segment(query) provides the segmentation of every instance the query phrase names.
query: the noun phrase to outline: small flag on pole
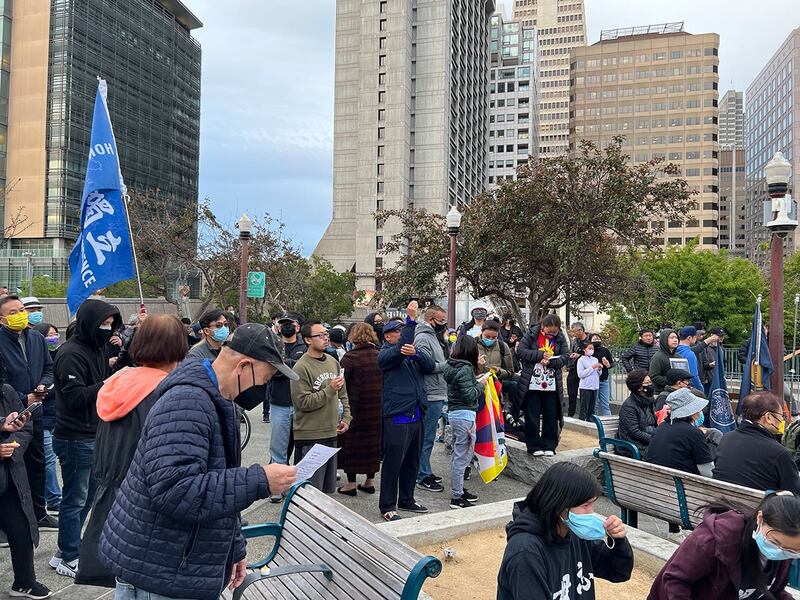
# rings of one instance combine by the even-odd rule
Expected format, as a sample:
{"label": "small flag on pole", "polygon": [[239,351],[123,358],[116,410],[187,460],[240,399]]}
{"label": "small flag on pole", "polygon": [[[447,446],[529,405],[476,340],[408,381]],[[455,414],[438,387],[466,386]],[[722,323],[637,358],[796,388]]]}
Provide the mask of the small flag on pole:
{"label": "small flag on pole", "polygon": [[89,153],[80,214],[80,233],[69,259],[71,275],[67,292],[67,301],[70,311],[74,314],[82,302],[94,292],[117,282],[136,278],[136,273],[124,198],[127,191],[122,178],[116,144],[107,104],[107,83],[100,78],[95,102]]}
{"label": "small flag on pole", "polygon": [[481,478],[485,483],[489,483],[498,477],[507,464],[508,458],[504,432],[504,423],[494,375],[491,375],[486,382],[484,390],[484,398],[480,401],[476,418],[476,436],[475,453]]}

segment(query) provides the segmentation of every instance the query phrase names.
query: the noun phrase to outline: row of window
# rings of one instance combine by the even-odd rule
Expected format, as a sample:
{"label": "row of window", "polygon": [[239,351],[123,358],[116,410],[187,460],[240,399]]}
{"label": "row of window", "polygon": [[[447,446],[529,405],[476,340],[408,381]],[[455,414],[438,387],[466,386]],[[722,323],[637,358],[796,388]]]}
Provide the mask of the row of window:
{"label": "row of window", "polygon": [[667,60],[667,55],[672,60],[677,60],[686,57],[692,58],[702,56],[718,56],[718,48],[714,47],[708,47],[701,50],[696,48],[684,50],[658,51],[651,54],[616,56],[594,59],[577,60],[572,64],[572,68],[595,68],[611,66],[615,66],[619,64],[628,64]]}
{"label": "row of window", "polygon": [[[571,116],[582,117],[585,115],[594,116],[620,114],[631,114],[635,112],[656,112],[672,110],[693,109],[704,107],[717,107],[716,99],[706,98],[701,104],[699,99],[695,100],[679,101],[665,102],[643,103],[632,105],[625,105],[585,108],[579,108],[571,112]],[[699,123],[699,117],[688,117],[687,124],[695,124]],[[713,117],[713,123],[718,123],[718,117]],[[707,122],[712,122],[707,120],[711,117],[705,117]]]}
{"label": "row of window", "polygon": [[718,83],[715,81],[697,81],[688,83],[684,87],[684,83],[658,86],[629,87],[600,90],[591,90],[584,92],[577,93],[573,98],[579,101],[586,99],[591,100],[644,95],[655,95],[690,92],[718,90]]}
{"label": "row of window", "polygon": [[[669,69],[663,68],[650,70],[628,71],[617,73],[608,73],[601,75],[586,75],[576,76],[572,83],[575,85],[589,85],[602,83],[609,83],[619,81],[631,81],[635,79],[647,79],[674,76],[680,76],[684,74],[684,67],[673,67]],[[706,73],[718,73],[718,65],[714,64],[712,65],[695,65],[687,66],[685,70],[685,75],[697,75]]]}

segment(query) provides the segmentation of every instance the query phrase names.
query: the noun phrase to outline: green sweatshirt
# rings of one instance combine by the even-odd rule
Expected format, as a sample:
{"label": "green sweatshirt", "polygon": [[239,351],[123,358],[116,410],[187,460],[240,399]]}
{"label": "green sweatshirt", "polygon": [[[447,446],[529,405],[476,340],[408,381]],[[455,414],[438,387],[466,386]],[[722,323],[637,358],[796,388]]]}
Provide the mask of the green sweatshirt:
{"label": "green sweatshirt", "polygon": [[338,392],[329,385],[331,379],[338,377],[340,368],[338,362],[331,356],[325,353],[321,359],[312,358],[307,352],[298,360],[293,369],[300,379],[291,382],[291,392],[294,411],[294,439],[299,440],[315,440],[336,438],[337,434],[336,429],[339,423],[338,408],[341,401],[344,411],[342,419],[349,424],[351,420],[348,398],[345,385]]}

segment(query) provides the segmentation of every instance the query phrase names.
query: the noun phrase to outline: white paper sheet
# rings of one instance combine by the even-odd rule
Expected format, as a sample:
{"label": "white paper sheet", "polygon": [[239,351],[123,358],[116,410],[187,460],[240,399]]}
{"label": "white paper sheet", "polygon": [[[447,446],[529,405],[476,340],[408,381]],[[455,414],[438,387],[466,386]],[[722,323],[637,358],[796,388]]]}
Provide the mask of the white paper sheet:
{"label": "white paper sheet", "polygon": [[296,466],[297,470],[297,481],[309,479],[313,476],[315,472],[340,450],[340,448],[335,448],[319,444],[315,444]]}

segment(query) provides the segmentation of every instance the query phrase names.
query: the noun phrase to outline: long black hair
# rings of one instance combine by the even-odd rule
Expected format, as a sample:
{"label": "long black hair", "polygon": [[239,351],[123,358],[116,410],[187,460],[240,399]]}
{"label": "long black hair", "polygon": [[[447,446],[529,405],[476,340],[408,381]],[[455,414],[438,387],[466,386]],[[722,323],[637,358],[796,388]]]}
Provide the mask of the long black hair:
{"label": "long black hair", "polygon": [[776,600],[774,595],[768,589],[769,583],[763,570],[760,551],[757,544],[753,538],[753,534],[758,528],[757,515],[761,511],[763,523],[785,535],[792,536],[800,536],[800,499],[788,491],[779,491],[766,496],[759,505],[754,509],[727,501],[711,503],[707,508],[708,512],[719,513],[734,510],[745,516],[746,520],[741,539],[742,552],[741,557],[741,568],[743,573],[748,573],[757,590],[765,600]]}
{"label": "long black hair", "polygon": [[573,463],[564,461],[556,463],[546,471],[527,496],[525,502],[529,510],[540,518],[544,531],[544,537],[547,542],[551,542],[557,539],[562,512],[581,505],[602,494],[602,489],[594,475],[587,470]]}
{"label": "long black hair", "polygon": [[468,335],[464,335],[455,343],[450,358],[463,360],[470,363],[477,374],[478,367],[478,348],[476,339]]}

